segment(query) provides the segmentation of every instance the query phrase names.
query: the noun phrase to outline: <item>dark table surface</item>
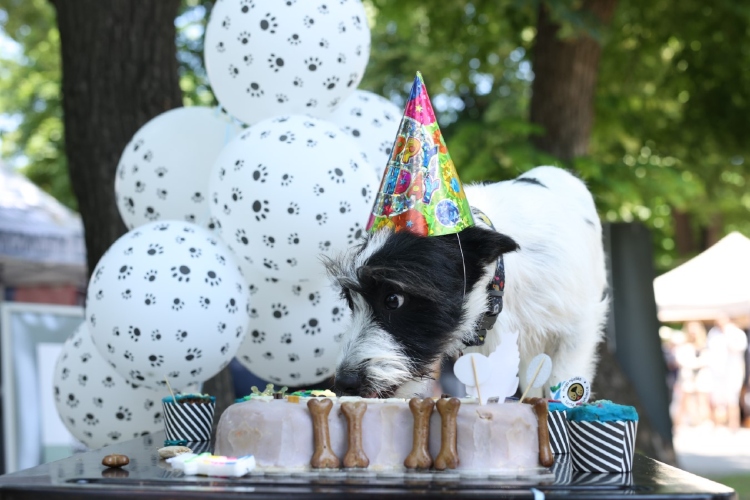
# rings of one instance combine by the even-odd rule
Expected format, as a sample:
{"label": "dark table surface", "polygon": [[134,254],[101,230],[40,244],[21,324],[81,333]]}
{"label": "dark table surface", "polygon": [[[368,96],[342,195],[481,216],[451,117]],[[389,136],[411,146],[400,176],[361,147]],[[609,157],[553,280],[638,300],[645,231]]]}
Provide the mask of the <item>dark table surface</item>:
{"label": "dark table surface", "polygon": [[[393,498],[449,496],[479,498],[632,498],[655,499],[675,498],[686,499],[732,499],[737,497],[731,488],[636,454],[632,474],[584,474],[573,471],[567,459],[558,460],[553,468],[499,476],[479,476],[454,472],[395,474],[363,472],[349,474],[342,472],[333,473],[253,474],[240,478],[211,478],[199,476],[185,476],[158,457],[157,450],[163,443],[165,433],[161,432],[0,477],[0,499],[43,499],[104,498],[154,499],[233,498],[246,496],[253,498],[286,498],[299,495],[308,498],[388,497]],[[102,458],[111,453],[126,454],[130,459],[130,464],[121,469],[111,469],[101,465]]]}

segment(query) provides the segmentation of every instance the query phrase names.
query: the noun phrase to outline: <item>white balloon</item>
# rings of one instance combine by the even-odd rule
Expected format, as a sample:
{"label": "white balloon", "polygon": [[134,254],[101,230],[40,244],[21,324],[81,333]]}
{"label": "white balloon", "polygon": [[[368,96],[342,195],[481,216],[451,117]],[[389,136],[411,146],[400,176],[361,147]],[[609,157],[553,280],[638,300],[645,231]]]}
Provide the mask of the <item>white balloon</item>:
{"label": "white balloon", "polygon": [[129,383],[112,369],[94,346],[85,321],[65,343],[56,363],[54,374],[54,391],[56,408],[64,424],[75,437],[92,449],[127,440],[163,429],[163,416],[161,399],[169,394],[167,390],[154,390]]}
{"label": "white balloon", "polygon": [[256,279],[249,284],[252,295],[251,320],[248,335],[237,353],[237,359],[249,370],[260,378],[282,385],[295,386],[315,384],[333,375],[337,356],[340,349],[344,329],[342,325],[349,314],[347,306],[327,280],[298,283],[269,279]]}
{"label": "white balloon", "polygon": [[246,276],[261,272],[268,276],[291,281],[322,279],[325,274],[319,255],[341,251],[358,242],[363,235],[368,215],[372,207],[372,196],[378,181],[356,145],[332,123],[299,115],[264,120],[249,128],[225,147],[216,162],[210,178],[211,214],[219,223],[222,237],[242,261]]}
{"label": "white balloon", "polygon": [[215,3],[206,30],[204,48],[206,69],[214,93],[225,110],[249,125],[278,114],[307,113],[324,118],[356,88],[364,73],[369,58],[370,33],[364,8],[360,0],[320,2],[289,0],[229,0]]}
{"label": "white balloon", "polygon": [[103,356],[119,374],[132,382],[154,388],[165,387],[165,376],[174,388],[183,389],[187,384],[207,380],[230,362],[246,333],[249,316],[249,292],[235,258],[223,243],[214,238],[207,230],[186,222],[167,221],[147,224],[125,234],[112,245],[98,263],[88,286],[86,318],[95,344]]}
{"label": "white balloon", "polygon": [[203,107],[184,107],[174,109],[161,114],[146,123],[134,136],[124,150],[118,165],[115,186],[118,211],[129,229],[157,220],[183,220],[210,228],[207,188],[209,174],[215,160],[221,150],[240,130],[226,114],[220,114],[214,109]]}
{"label": "white balloon", "polygon": [[387,99],[371,92],[362,90],[357,90],[343,102],[330,117],[330,121],[335,123],[353,138],[362,151],[366,154],[368,162],[373,168],[378,179],[382,177],[391,153],[402,115],[402,110]]}

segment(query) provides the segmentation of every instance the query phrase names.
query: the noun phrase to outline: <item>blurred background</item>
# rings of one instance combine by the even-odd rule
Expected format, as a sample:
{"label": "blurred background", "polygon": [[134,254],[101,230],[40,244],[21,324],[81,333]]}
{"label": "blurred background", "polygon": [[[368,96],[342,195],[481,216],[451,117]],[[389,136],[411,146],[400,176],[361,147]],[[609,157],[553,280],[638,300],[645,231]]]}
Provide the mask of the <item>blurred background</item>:
{"label": "blurred background", "polygon": [[[747,237],[750,233],[750,193],[747,188],[750,117],[750,4],[732,1],[618,0],[451,0],[419,4],[392,0],[363,0],[372,37],[369,62],[359,88],[379,94],[401,108],[417,69],[424,75],[447,144],[464,182],[509,179],[537,165],[553,164],[575,171],[592,190],[606,233],[613,304],[599,377],[593,384],[598,395],[637,405],[646,422],[639,428],[639,448],[656,457],[750,492],[750,463],[746,456],[750,418],[746,365],[750,302]],[[108,247],[126,230],[114,203],[114,173],[123,148],[139,127],[158,114],[180,106],[217,106],[204,66],[203,40],[213,2],[194,0],[134,1],[4,0],[0,8],[0,162],[4,163],[0,201],[15,222],[28,207],[40,207],[65,228],[46,240],[40,252],[66,257],[46,266],[46,257],[28,259],[36,277],[27,269],[12,277],[21,250],[29,254],[29,241],[12,240],[12,230],[0,234],[0,247],[8,247],[0,276],[5,301],[83,306],[86,279]],[[245,390],[253,376],[234,363],[234,384]]]}

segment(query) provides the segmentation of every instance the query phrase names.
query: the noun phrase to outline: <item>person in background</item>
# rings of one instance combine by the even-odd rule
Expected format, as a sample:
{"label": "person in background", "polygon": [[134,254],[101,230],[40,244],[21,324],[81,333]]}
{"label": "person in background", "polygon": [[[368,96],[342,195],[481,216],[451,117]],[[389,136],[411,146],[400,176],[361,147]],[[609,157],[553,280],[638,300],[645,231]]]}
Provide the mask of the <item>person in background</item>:
{"label": "person in background", "polygon": [[708,365],[711,371],[712,385],[711,397],[714,414],[714,422],[718,424],[726,420],[728,427],[733,430],[740,429],[740,413],[739,400],[745,372],[745,352],[749,343],[745,332],[732,323],[727,315],[722,314],[715,320],[715,326],[708,332],[707,341]]}
{"label": "person in background", "polygon": [[677,339],[674,350],[675,360],[679,368],[675,392],[676,398],[679,393],[678,405],[675,409],[673,419],[675,426],[684,425],[697,425],[710,418],[710,407],[708,397],[710,390],[710,385],[702,381],[701,389],[706,389],[699,392],[699,371],[704,368],[705,360],[700,355],[705,345],[706,331],[702,323],[697,321],[684,323],[681,335],[675,335]]}

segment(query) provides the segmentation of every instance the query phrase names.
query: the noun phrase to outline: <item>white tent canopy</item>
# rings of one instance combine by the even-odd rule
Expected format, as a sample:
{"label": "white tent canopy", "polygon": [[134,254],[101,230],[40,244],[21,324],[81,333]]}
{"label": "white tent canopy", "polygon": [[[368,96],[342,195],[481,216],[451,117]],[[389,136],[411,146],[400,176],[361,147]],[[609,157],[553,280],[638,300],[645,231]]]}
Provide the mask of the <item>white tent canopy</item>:
{"label": "white tent canopy", "polygon": [[664,322],[709,319],[713,319],[723,312],[731,317],[747,316],[750,312],[750,239],[737,232],[733,232],[725,237],[702,253],[678,267],[654,279],[654,289],[659,319]]}
{"label": "white tent canopy", "polygon": [[82,224],[79,216],[65,207],[22,175],[0,164],[0,286],[10,286],[44,284],[68,284],[83,285],[86,280],[86,258]]}

